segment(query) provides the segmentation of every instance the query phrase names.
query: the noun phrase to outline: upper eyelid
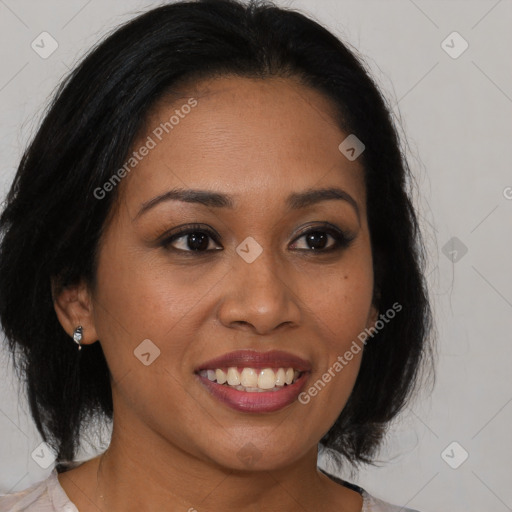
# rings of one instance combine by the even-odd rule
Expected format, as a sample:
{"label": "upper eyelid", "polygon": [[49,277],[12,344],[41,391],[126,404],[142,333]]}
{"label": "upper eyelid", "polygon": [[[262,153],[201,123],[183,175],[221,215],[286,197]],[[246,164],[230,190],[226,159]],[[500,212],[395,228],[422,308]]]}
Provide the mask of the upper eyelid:
{"label": "upper eyelid", "polygon": [[[162,240],[184,236],[190,233],[199,232],[203,232],[215,238],[215,237],[222,238],[212,228],[201,225],[196,226],[192,224],[193,225],[186,225],[169,230],[158,236],[158,240]],[[347,236],[353,231],[349,229],[344,229],[327,222],[322,222],[317,225],[309,225],[302,227],[296,237],[299,237],[312,231],[325,229],[327,231],[331,230]],[[169,233],[170,231],[174,231],[173,233]]]}

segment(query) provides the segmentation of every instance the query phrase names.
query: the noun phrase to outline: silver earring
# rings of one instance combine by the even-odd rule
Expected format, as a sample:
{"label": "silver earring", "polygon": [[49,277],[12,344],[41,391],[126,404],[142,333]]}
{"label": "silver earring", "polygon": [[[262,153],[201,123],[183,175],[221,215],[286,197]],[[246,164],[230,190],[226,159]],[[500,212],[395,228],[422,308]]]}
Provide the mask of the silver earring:
{"label": "silver earring", "polygon": [[81,350],[82,347],[81,342],[82,338],[83,340],[83,327],[80,325],[75,328],[75,329],[73,333],[73,339],[78,346],[78,350]]}

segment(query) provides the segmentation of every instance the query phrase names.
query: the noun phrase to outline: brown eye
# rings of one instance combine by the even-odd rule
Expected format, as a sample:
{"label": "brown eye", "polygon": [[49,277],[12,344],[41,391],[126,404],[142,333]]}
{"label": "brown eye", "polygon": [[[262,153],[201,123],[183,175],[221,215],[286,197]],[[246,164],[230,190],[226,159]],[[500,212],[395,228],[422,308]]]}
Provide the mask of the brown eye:
{"label": "brown eye", "polygon": [[[328,243],[329,237],[333,239],[332,235],[326,233],[321,231],[311,231],[300,238],[304,238],[306,243],[310,249],[315,250],[321,250],[325,249]],[[334,244],[336,246],[336,239]]]}
{"label": "brown eye", "polygon": [[[165,242],[165,246],[173,245],[174,248],[181,251],[191,251],[204,252],[210,250],[219,250],[217,249],[213,249],[210,243],[212,237],[208,233],[195,231],[189,231],[189,232],[178,234],[169,239]],[[178,244],[182,247],[176,247],[175,242],[184,239]]]}
{"label": "brown eye", "polygon": [[[329,252],[348,247],[354,238],[354,236],[349,235],[329,224],[328,227],[317,227],[310,229],[295,240],[305,239],[306,248],[293,248],[302,251],[308,251]],[[329,237],[335,241],[329,245]]]}
{"label": "brown eye", "polygon": [[211,243],[212,241],[216,243],[216,235],[211,231],[201,226],[193,226],[175,233],[165,238],[160,245],[170,250],[181,251],[179,252],[204,253],[214,250],[219,250],[220,248],[215,249],[215,245]]}

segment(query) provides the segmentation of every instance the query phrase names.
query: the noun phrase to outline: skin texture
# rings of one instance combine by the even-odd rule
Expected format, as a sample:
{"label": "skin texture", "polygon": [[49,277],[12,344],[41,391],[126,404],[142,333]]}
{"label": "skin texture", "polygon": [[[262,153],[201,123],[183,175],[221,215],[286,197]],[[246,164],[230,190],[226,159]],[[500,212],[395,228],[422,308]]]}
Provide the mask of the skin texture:
{"label": "skin texture", "polygon": [[[337,419],[353,388],[363,352],[358,353],[306,406],[296,402],[276,412],[255,414],[235,411],[212,397],[193,372],[200,363],[237,349],[286,350],[311,362],[312,370],[307,387],[321,377],[348,348],[362,330],[373,325],[378,312],[372,307],[373,282],[372,259],[362,165],[343,156],[337,146],[347,137],[331,118],[331,106],[325,97],[291,79],[253,79],[226,76],[198,83],[177,100],[161,100],[148,118],[147,129],[133,147],[138,149],[152,131],[192,96],[199,102],[120,183],[120,201],[101,241],[96,290],[89,290],[85,283],[63,290],[54,305],[62,326],[71,335],[77,324],[83,325],[84,344],[100,341],[112,375],[114,423],[111,445],[105,453],[59,476],[62,487],[81,511],[174,510],[221,511],[361,511],[362,501],[360,495],[331,481],[317,471],[317,443]],[[236,206],[232,210],[176,201],[164,201],[137,217],[142,204],[174,187],[210,190],[232,195]],[[156,238],[175,227],[195,223],[212,230],[220,236],[209,240],[209,254],[192,252],[185,236],[162,248]],[[321,230],[326,221],[355,237],[349,246],[330,253],[312,249],[302,231],[308,226]],[[354,199],[360,213],[346,200],[326,200],[292,212],[284,204],[289,193],[324,187],[340,187]],[[250,265],[239,256],[235,248],[250,235],[264,250]],[[160,356],[146,367],[133,353],[144,339],[149,339],[160,349]],[[250,466],[236,454],[245,446],[251,446],[259,456]],[[336,240],[329,235],[325,247],[334,246]]]}

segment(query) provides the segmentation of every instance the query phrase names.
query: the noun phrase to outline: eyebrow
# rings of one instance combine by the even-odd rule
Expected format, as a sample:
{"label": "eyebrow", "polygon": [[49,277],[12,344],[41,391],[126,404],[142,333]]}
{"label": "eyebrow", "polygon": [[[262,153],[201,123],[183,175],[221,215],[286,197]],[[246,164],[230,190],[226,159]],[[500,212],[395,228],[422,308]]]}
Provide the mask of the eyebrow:
{"label": "eyebrow", "polygon": [[[145,202],[141,207],[134,220],[159,204],[168,201],[177,201],[200,204],[208,207],[234,209],[235,205],[233,197],[225,194],[206,190],[174,188]],[[287,207],[291,210],[297,210],[328,200],[340,200],[349,203],[355,211],[359,221],[360,217],[360,213],[358,204],[348,192],[336,187],[329,188],[311,189],[300,192],[290,194],[286,201]]]}

